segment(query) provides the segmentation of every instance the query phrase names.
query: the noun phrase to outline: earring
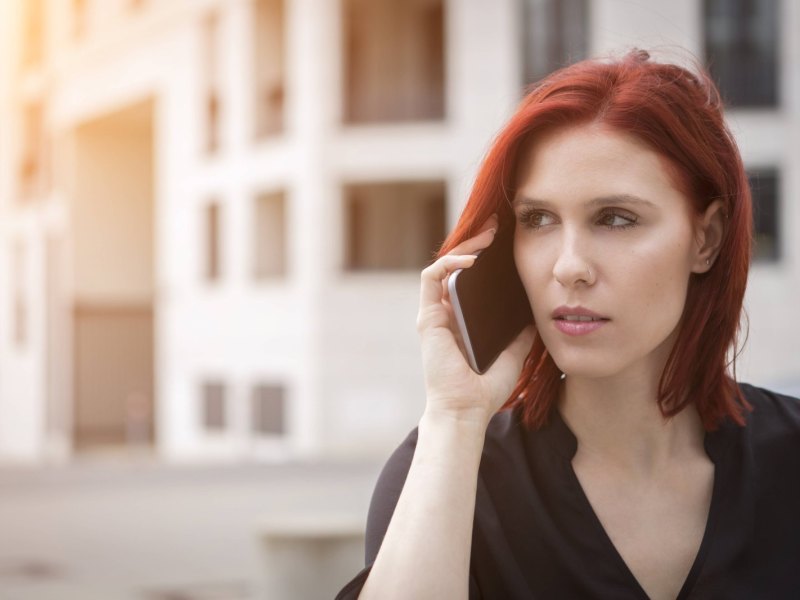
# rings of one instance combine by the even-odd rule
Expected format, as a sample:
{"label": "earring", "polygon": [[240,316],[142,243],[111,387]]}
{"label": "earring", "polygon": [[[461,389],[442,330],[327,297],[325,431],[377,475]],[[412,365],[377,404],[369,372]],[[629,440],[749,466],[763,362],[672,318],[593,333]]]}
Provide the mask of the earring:
{"label": "earring", "polygon": [[711,264],[711,263],[710,259],[706,259],[706,264],[707,266]]}

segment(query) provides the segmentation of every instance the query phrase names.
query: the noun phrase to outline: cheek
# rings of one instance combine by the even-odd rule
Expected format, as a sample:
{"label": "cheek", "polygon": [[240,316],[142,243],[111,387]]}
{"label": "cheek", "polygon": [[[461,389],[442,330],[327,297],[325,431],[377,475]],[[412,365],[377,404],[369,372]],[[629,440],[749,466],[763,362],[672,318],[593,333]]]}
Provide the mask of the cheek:
{"label": "cheek", "polygon": [[670,323],[682,314],[690,273],[686,244],[681,242],[659,240],[637,248],[635,252],[629,254],[627,272],[622,275],[621,287],[626,288],[622,302],[632,309],[651,316],[662,317]]}
{"label": "cheek", "polygon": [[[644,311],[664,307],[665,302],[672,303],[684,299],[691,269],[688,252],[690,246],[687,237],[674,230],[642,238],[632,238],[616,243],[599,244],[593,248],[586,262],[598,273],[593,294],[609,295],[616,298],[615,304],[622,306],[638,305]],[[555,282],[553,271],[558,255],[557,248],[548,248],[547,244],[517,243],[514,248],[514,258],[520,277],[536,314],[538,305],[537,300],[545,300],[548,289],[551,294]],[[564,298],[549,298],[550,302]]]}

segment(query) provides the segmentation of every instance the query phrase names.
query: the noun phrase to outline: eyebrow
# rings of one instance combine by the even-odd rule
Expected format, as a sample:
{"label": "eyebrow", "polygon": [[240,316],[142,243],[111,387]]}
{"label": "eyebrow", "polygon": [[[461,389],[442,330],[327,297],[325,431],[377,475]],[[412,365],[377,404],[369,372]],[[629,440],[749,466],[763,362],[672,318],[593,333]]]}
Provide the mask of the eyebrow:
{"label": "eyebrow", "polygon": [[[656,208],[656,204],[643,198],[629,194],[616,194],[593,198],[583,204],[588,208],[613,204],[637,206],[642,206],[652,208]],[[523,205],[547,208],[553,208],[554,204],[547,200],[532,198],[522,195],[517,195],[513,201],[512,206]]]}

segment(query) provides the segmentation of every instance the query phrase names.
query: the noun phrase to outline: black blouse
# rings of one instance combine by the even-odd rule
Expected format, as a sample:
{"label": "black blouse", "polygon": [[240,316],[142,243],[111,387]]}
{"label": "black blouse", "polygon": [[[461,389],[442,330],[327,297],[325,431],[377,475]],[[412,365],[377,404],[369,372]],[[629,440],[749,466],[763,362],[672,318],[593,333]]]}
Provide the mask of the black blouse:
{"label": "black blouse", "polygon": [[[571,461],[577,450],[577,439],[555,409],[547,427],[531,432],[522,425],[518,410],[497,413],[489,423],[479,471],[471,555],[469,599],[504,599],[599,598],[642,600],[649,598],[608,537],[575,475]],[[743,428],[726,419],[717,431],[705,433],[704,446],[715,466],[713,489],[707,525],[696,557],[677,599],[800,599],[800,400],[741,382],[740,387],[753,408]],[[369,511],[366,535],[366,567],[338,593],[337,600],[357,598],[379,549],[406,478],[415,448],[418,431],[414,429],[388,460],[377,482]]]}

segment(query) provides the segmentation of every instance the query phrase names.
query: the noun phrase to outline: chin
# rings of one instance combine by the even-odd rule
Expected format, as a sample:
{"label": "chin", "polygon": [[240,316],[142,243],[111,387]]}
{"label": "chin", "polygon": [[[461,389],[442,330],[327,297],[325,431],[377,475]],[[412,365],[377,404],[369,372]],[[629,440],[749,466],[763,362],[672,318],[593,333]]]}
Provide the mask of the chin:
{"label": "chin", "polygon": [[567,370],[561,369],[561,370],[568,378],[572,378],[573,380],[582,379],[597,379],[597,380],[609,378],[619,373],[619,371],[613,370],[604,370],[600,369],[594,370],[590,370],[584,368],[580,369]]}
{"label": "chin", "polygon": [[612,365],[608,359],[608,356],[600,357],[596,360],[588,359],[585,352],[583,356],[577,356],[578,353],[574,353],[570,357],[551,355],[557,367],[563,373],[568,377],[576,378],[599,379],[611,377],[620,373],[623,369],[622,365],[615,361]]}

